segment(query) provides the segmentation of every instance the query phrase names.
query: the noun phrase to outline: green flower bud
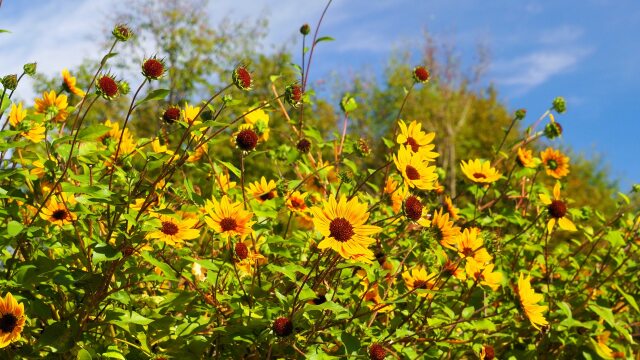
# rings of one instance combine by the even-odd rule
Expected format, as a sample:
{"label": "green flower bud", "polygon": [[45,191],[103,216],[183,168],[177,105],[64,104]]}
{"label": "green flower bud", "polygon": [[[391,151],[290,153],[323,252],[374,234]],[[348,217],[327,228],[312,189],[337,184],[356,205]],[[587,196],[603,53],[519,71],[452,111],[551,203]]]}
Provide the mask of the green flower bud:
{"label": "green flower bud", "polygon": [[11,75],[7,75],[2,78],[1,82],[5,89],[10,90],[15,90],[18,84],[18,79],[16,74],[9,74]]}
{"label": "green flower bud", "polygon": [[119,41],[125,42],[131,38],[133,34],[131,30],[127,25],[123,24],[119,24],[114,27],[114,28],[112,32],[112,35]]}
{"label": "green flower bud", "polygon": [[525,118],[526,114],[526,109],[522,109],[524,108],[516,110],[515,114],[515,118],[518,120],[521,120]]}
{"label": "green flower bud", "polygon": [[566,103],[564,98],[562,97],[557,97],[553,100],[552,105],[552,109],[556,111],[557,113],[561,114],[565,112],[566,112]]}
{"label": "green flower bud", "polygon": [[544,133],[545,136],[550,139],[554,139],[562,134],[562,127],[559,123],[554,121],[549,123],[545,126]]}
{"label": "green flower bud", "polygon": [[130,86],[128,82],[124,81],[120,81],[118,84],[118,87],[120,94],[125,95],[127,95],[130,91]]}
{"label": "green flower bud", "polygon": [[300,33],[305,36],[309,34],[311,29],[310,30],[310,26],[307,24],[305,24],[300,27]]}
{"label": "green flower bud", "polygon": [[37,67],[37,63],[35,62],[31,63],[28,63],[23,66],[24,73],[30,76],[34,76],[36,72]]}

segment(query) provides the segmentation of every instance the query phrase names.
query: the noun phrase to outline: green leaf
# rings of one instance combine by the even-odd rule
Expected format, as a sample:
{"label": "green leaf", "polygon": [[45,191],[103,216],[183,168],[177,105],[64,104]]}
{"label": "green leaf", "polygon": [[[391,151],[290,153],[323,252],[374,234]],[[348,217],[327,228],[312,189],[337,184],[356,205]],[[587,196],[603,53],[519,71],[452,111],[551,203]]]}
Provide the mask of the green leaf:
{"label": "green leaf", "polygon": [[472,306],[470,306],[465,308],[464,308],[462,312],[462,316],[465,320],[466,319],[470,318],[473,314],[475,310],[476,309]]}
{"label": "green leaf", "polygon": [[81,349],[80,351],[79,349],[77,356],[77,360],[92,360],[92,357],[89,351],[85,350],[86,349]]}
{"label": "green leaf", "polygon": [[347,93],[343,97],[340,104],[342,111],[346,113],[349,113],[357,109],[358,107],[357,103],[354,97]]}
{"label": "green leaf", "polygon": [[8,96],[5,96],[3,99],[1,104],[0,105],[0,112],[3,112],[10,106],[11,102]]}
{"label": "green leaf", "polygon": [[138,101],[134,106],[135,107],[136,107],[146,102],[156,100],[160,100],[165,98],[170,92],[170,90],[166,89],[155,89],[157,90],[150,91],[144,99]]}
{"label": "green leaf", "polygon": [[97,124],[81,129],[78,134],[78,140],[83,141],[90,141],[95,140],[109,132],[111,128],[105,125]]}
{"label": "green leaf", "polygon": [[23,228],[23,225],[15,221],[10,221],[7,225],[7,234],[11,237],[12,237],[20,233]]}
{"label": "green leaf", "polygon": [[618,230],[613,230],[615,231],[611,231],[605,236],[605,240],[606,240],[614,247],[624,246],[625,242],[622,233]]}
{"label": "green leaf", "polygon": [[324,41],[332,41],[336,40],[332,37],[328,36],[322,36],[324,37],[317,38],[315,42],[315,44],[317,44]]}
{"label": "green leaf", "polygon": [[616,326],[615,322],[615,318],[613,313],[611,309],[602,307],[594,304],[595,305],[589,305],[589,309],[595,313],[608,323],[610,326],[615,327]]}
{"label": "green leaf", "polygon": [[228,169],[239,178],[241,177],[241,173],[239,169],[232,164],[231,163],[220,160],[217,161],[220,163]]}
{"label": "green leaf", "polygon": [[616,290],[624,297],[628,304],[632,306],[637,312],[640,312],[640,310],[636,301],[633,296],[632,296],[625,292],[616,284],[612,287]]}
{"label": "green leaf", "polygon": [[103,358],[104,357],[117,359],[126,360],[126,359],[121,353],[113,351],[109,351],[102,354]]}
{"label": "green leaf", "polygon": [[118,55],[118,53],[110,53],[106,55],[105,55],[101,61],[101,64],[104,65],[105,65],[108,59],[110,59],[110,58]]}
{"label": "green leaf", "polygon": [[8,30],[4,29],[0,29],[0,33],[12,33]]}

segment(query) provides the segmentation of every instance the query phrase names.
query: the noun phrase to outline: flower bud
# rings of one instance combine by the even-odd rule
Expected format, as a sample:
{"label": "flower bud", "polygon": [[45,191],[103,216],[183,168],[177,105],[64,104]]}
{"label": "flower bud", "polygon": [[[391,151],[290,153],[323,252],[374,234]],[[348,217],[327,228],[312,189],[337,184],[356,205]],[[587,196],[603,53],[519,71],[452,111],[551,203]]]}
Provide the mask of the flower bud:
{"label": "flower bud", "polygon": [[556,138],[562,134],[562,127],[558,122],[552,121],[545,126],[544,130],[544,134],[547,138],[552,139]]}
{"label": "flower bud", "polygon": [[413,70],[413,78],[416,83],[425,83],[429,81],[430,77],[430,72],[423,66],[416,66]]}
{"label": "flower bud", "polygon": [[114,27],[114,28],[112,32],[112,35],[119,41],[125,42],[131,38],[133,34],[129,27],[127,25],[123,24],[119,24]]}
{"label": "flower bud", "polygon": [[309,152],[311,147],[311,143],[308,139],[304,138],[300,140],[299,140],[297,144],[296,145],[297,150],[301,153],[305,153],[305,154]]}
{"label": "flower bud", "polygon": [[242,129],[236,136],[236,144],[241,150],[246,151],[250,151],[255,148],[257,144],[259,139],[257,135],[254,130],[250,129]]}
{"label": "flower bud", "polygon": [[362,157],[366,157],[370,155],[371,153],[371,149],[366,139],[363,138],[359,138],[357,142],[356,147],[358,154]]}
{"label": "flower bud", "polygon": [[280,337],[285,337],[289,335],[293,332],[293,326],[292,321],[285,317],[280,317],[275,320],[273,324],[273,330],[276,335]]}
{"label": "flower bud", "polygon": [[553,100],[552,105],[552,109],[556,111],[557,113],[561,114],[565,112],[566,112],[566,103],[564,98],[562,97],[557,97]]}
{"label": "flower bud", "polygon": [[149,80],[156,80],[160,78],[164,75],[165,71],[165,66],[163,60],[153,57],[145,60],[142,64],[142,74]]}
{"label": "flower bud", "polygon": [[172,124],[180,118],[180,108],[174,105],[167,107],[167,109],[163,112],[162,119],[163,121],[168,124]]}
{"label": "flower bud", "polygon": [[99,76],[99,77],[96,83],[96,90],[99,95],[108,100],[111,100],[118,96],[120,92],[120,86],[115,80],[113,76],[109,74],[106,74]]}
{"label": "flower bud", "polygon": [[253,80],[251,75],[249,71],[243,66],[239,66],[233,71],[232,78],[233,82],[238,88],[242,90],[247,91],[251,90],[253,85]]}
{"label": "flower bud", "polygon": [[387,356],[386,351],[381,345],[376,343],[377,344],[372,344],[369,348],[369,358],[372,360],[382,360]]}
{"label": "flower bud", "polygon": [[2,78],[1,82],[5,89],[9,90],[13,90],[12,91],[16,89],[18,84],[18,79],[16,74],[9,74],[11,75],[7,75]]}
{"label": "flower bud", "polygon": [[37,63],[35,62],[31,63],[28,63],[23,66],[23,69],[24,73],[30,76],[34,76],[36,72],[37,68]]}
{"label": "flower bud", "polygon": [[127,95],[130,91],[130,86],[128,82],[124,81],[120,81],[118,84],[119,93],[122,95]]}
{"label": "flower bud", "polygon": [[300,33],[305,36],[309,34],[311,29],[310,28],[309,24],[306,24],[306,23],[300,27]]}
{"label": "flower bud", "polygon": [[516,120],[521,120],[525,118],[526,114],[526,109],[522,108],[517,110],[516,109],[515,116]]}
{"label": "flower bud", "polygon": [[285,92],[285,100],[288,104],[294,108],[298,108],[302,102],[302,96],[303,94],[301,86],[297,84],[293,84],[286,87]]}

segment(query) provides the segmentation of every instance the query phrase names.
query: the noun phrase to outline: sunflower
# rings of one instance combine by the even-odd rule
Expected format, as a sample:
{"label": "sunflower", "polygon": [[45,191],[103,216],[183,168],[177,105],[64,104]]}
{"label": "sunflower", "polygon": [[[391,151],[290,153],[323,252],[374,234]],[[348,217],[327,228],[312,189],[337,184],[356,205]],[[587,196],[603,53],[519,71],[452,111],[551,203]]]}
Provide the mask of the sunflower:
{"label": "sunflower", "polygon": [[208,153],[208,143],[204,143],[199,146],[193,151],[192,151],[187,159],[187,162],[192,163],[194,163],[200,160],[204,155]]}
{"label": "sunflower", "polygon": [[235,255],[238,260],[236,263],[237,268],[245,275],[253,275],[255,269],[259,266],[266,264],[267,260],[259,251],[260,246],[264,243],[264,236],[254,246],[252,240],[246,240],[236,243],[234,249]]}
{"label": "sunflower", "polygon": [[12,342],[19,340],[25,323],[26,318],[24,314],[24,306],[22,303],[18,303],[11,293],[7,293],[4,298],[0,297],[0,348],[3,348],[7,346]]}
{"label": "sunflower", "polygon": [[437,241],[444,247],[452,249],[456,249],[457,242],[461,232],[460,227],[454,226],[454,222],[449,220],[449,213],[443,212],[443,208],[438,210],[434,211],[431,221],[431,228]]}
{"label": "sunflower", "polygon": [[83,97],[85,96],[85,92],[79,88],[76,87],[76,78],[72,76],[71,75],[69,71],[66,68],[62,70],[63,84],[64,89],[78,96]]}
{"label": "sunflower", "polygon": [[34,123],[32,127],[27,131],[21,133],[22,137],[28,139],[34,143],[38,143],[44,140],[45,138],[46,127],[38,123]]}
{"label": "sunflower", "polygon": [[458,238],[457,245],[460,256],[464,258],[472,258],[481,266],[482,266],[492,261],[492,257],[484,247],[483,240],[480,234],[480,229],[473,227],[464,230]]}
{"label": "sunflower", "polygon": [[385,187],[384,191],[386,194],[390,194],[391,198],[391,204],[393,212],[397,214],[401,210],[404,200],[408,194],[408,189],[404,186],[398,186],[398,182],[388,177]]}
{"label": "sunflower", "polygon": [[[405,271],[402,275],[404,281],[409,290],[413,291],[421,289],[437,290],[436,284],[438,276],[438,274],[434,273],[428,274],[425,268],[421,266],[418,266],[409,271]],[[422,296],[427,296],[432,299],[433,294],[429,294],[425,292],[422,292],[417,295]]]}
{"label": "sunflower", "polygon": [[254,198],[261,204],[268,200],[270,200],[277,197],[276,183],[273,179],[267,182],[266,177],[262,176],[260,181],[257,181],[249,185],[248,190]]}
{"label": "sunflower", "polygon": [[553,191],[553,199],[549,198],[549,196],[545,194],[539,194],[540,199],[547,207],[550,218],[547,225],[548,232],[551,233],[554,227],[556,223],[556,221],[561,229],[569,231],[578,231],[573,223],[573,222],[566,217],[567,211],[567,206],[565,202],[561,200],[560,193],[560,183],[556,181]]}
{"label": "sunflower", "polygon": [[199,230],[195,228],[198,222],[198,218],[176,217],[159,214],[158,217],[161,223],[158,228],[147,235],[147,239],[158,239],[170,245],[180,247],[185,240],[189,240],[197,238],[200,234]]}
{"label": "sunflower", "polygon": [[266,112],[261,109],[257,109],[250,112],[245,115],[244,116],[245,123],[251,125],[253,130],[259,135],[259,141],[265,142],[269,139],[269,135],[270,131],[269,126],[269,116]]}
{"label": "sunflower", "polygon": [[403,120],[398,121],[400,132],[396,139],[398,144],[403,145],[413,153],[417,153],[421,155],[425,161],[434,161],[439,155],[438,153],[431,151],[436,147],[432,142],[435,137],[435,132],[428,133],[428,134],[421,130],[421,124],[414,120],[407,126]]}
{"label": "sunflower", "polygon": [[167,145],[161,145],[159,140],[160,139],[156,138],[151,142],[153,152],[157,153],[158,154],[164,154],[173,155],[174,152],[171,150],[169,150]]}
{"label": "sunflower", "polygon": [[220,174],[216,176],[216,182],[217,184],[220,188],[223,193],[225,193],[236,186],[236,182],[230,181],[230,177],[229,177],[228,173],[220,173]]}
{"label": "sunflower", "polygon": [[540,326],[548,325],[548,321],[544,318],[543,313],[547,308],[547,306],[537,305],[543,298],[542,294],[536,294],[532,288],[530,282],[530,276],[529,274],[525,280],[523,273],[520,273],[518,284],[518,293],[521,305],[527,317],[536,329],[540,329]]}
{"label": "sunflower", "polygon": [[322,207],[315,206],[311,210],[315,229],[325,237],[318,245],[318,249],[323,249],[330,248],[336,251],[343,257],[349,259],[358,258],[369,259],[373,259],[373,254],[367,246],[376,241],[371,236],[383,230],[379,227],[365,224],[369,216],[366,203],[359,203],[357,197],[353,197],[349,202],[343,194],[340,198],[338,202],[333,194],[327,201],[323,202]]}
{"label": "sunflower", "polygon": [[35,100],[35,114],[45,114],[45,118],[57,122],[62,122],[68,117],[67,106],[68,108],[67,96],[63,94],[57,95],[55,91],[51,90],[49,93],[45,92],[43,93],[43,97]]}
{"label": "sunflower", "polygon": [[451,219],[456,220],[459,218],[458,211],[459,213],[459,209],[455,207],[450,196],[444,196],[444,198],[442,204],[443,208],[447,211],[451,218]]}
{"label": "sunflower", "polygon": [[559,179],[569,174],[569,157],[562,154],[559,150],[555,150],[550,147],[541,152],[540,156],[543,164],[545,168],[547,175],[551,176],[557,179]]}
{"label": "sunflower", "polygon": [[460,280],[466,280],[467,276],[464,268],[462,268],[461,264],[456,262],[452,262],[444,252],[445,262],[443,266],[443,271],[450,276],[454,276],[456,278]]}
{"label": "sunflower", "polygon": [[53,223],[62,226],[76,220],[76,216],[68,208],[70,205],[75,203],[75,198],[66,194],[62,194],[62,199],[61,200],[56,196],[51,196],[46,205],[42,209],[40,213],[40,217]]}
{"label": "sunflower", "polygon": [[309,193],[300,193],[299,191],[295,191],[288,196],[286,201],[286,205],[289,210],[294,212],[301,213],[306,212],[308,208],[307,207],[305,200]]}
{"label": "sunflower", "polygon": [[27,110],[25,108],[23,111],[23,104],[21,103],[16,104],[12,104],[10,109],[9,118],[9,122],[12,127],[15,128],[23,121],[27,114]]}
{"label": "sunflower", "polygon": [[[110,120],[106,120],[103,124],[111,129],[105,134],[97,139],[105,145],[113,144],[113,150],[114,152],[118,145],[117,145],[120,140],[121,132],[118,122],[111,122]],[[136,148],[136,141],[129,129],[125,128],[122,137],[122,141],[120,147],[119,155],[132,153]]]}
{"label": "sunflower", "polygon": [[253,215],[252,213],[243,209],[243,204],[239,202],[231,203],[226,195],[221,198],[220,203],[215,199],[206,201],[205,210],[206,214],[205,219],[207,225],[224,238],[228,238],[231,236],[239,236],[243,239],[252,232],[252,226],[254,222],[250,221]]}
{"label": "sunflower", "polygon": [[466,177],[475,183],[479,183],[488,184],[492,183],[500,179],[501,175],[496,169],[492,167],[489,161],[483,161],[479,159],[471,160],[465,163],[465,161],[461,161],[461,168]]}
{"label": "sunflower", "polygon": [[523,167],[530,168],[534,168],[538,165],[539,160],[533,157],[533,153],[531,149],[518,148],[517,152],[517,156],[516,160],[519,165]]}
{"label": "sunflower", "polygon": [[477,262],[472,258],[468,258],[465,268],[467,275],[481,285],[489,286],[492,290],[496,291],[500,287],[503,277],[502,273],[493,271],[495,265],[491,263],[483,266]]}
{"label": "sunflower", "polygon": [[394,153],[393,160],[404,178],[407,185],[412,188],[415,187],[422,190],[432,190],[437,179],[437,175],[435,171],[435,166],[426,166],[428,164],[420,154],[414,154],[404,146],[399,149],[397,157]]}
{"label": "sunflower", "polygon": [[364,284],[366,293],[364,295],[363,300],[367,305],[369,309],[373,311],[378,312],[384,313],[392,311],[395,307],[391,304],[385,304],[380,294],[378,284],[376,284],[369,286],[368,281]]}
{"label": "sunflower", "polygon": [[187,103],[186,103],[184,108],[181,112],[182,118],[183,120],[191,125],[197,125],[201,123],[200,121],[195,121],[195,120],[201,109],[200,107],[196,107],[192,106]]}

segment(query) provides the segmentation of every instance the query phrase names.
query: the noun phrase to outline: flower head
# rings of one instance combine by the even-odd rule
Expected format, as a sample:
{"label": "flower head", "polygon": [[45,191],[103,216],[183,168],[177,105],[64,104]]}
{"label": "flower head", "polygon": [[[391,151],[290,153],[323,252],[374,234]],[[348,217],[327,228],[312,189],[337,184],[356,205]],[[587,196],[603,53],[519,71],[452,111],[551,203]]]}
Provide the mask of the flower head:
{"label": "flower head", "polygon": [[492,167],[489,161],[483,161],[479,159],[471,160],[467,162],[461,160],[461,168],[463,172],[467,178],[475,183],[485,184],[489,184],[494,182],[500,179],[501,175],[496,169]]}
{"label": "flower head", "polygon": [[22,102],[17,104],[11,104],[11,106],[9,116],[9,122],[12,127],[15,128],[24,120],[27,115],[27,110],[23,108]]}
{"label": "flower head", "polygon": [[442,202],[443,209],[447,212],[452,220],[457,220],[459,217],[458,213],[459,209],[455,207],[450,196],[444,196],[444,198]]}
{"label": "flower head", "polygon": [[481,285],[485,285],[496,291],[499,287],[501,283],[503,278],[502,273],[493,271],[494,267],[494,264],[488,264],[484,266],[475,261],[473,258],[468,258],[465,268],[468,277],[473,279]]}
{"label": "flower head", "polygon": [[302,103],[302,98],[303,92],[301,86],[298,84],[290,84],[285,89],[285,100],[288,104],[294,108],[298,108]]}
{"label": "flower head", "polygon": [[253,197],[255,199],[261,204],[268,200],[270,200],[277,197],[276,183],[273,179],[267,182],[265,177],[263,175],[260,181],[257,181],[249,185],[248,191]]}
{"label": "flower head", "polygon": [[373,252],[367,247],[375,241],[371,236],[381,231],[380,227],[365,224],[369,216],[366,203],[359,203],[357,197],[353,197],[349,202],[343,194],[338,201],[333,195],[327,201],[323,202],[322,207],[317,206],[310,209],[313,214],[313,222],[316,230],[322,234],[324,238],[318,245],[318,249],[323,249],[330,248],[337,252],[343,257],[347,259],[360,258],[373,260]]}
{"label": "flower head", "polygon": [[133,34],[131,30],[127,25],[123,24],[117,24],[114,28],[112,32],[112,35],[119,41],[125,42],[131,38]]}
{"label": "flower head", "polygon": [[464,230],[458,238],[458,241],[457,245],[460,256],[464,258],[473,258],[481,267],[492,261],[492,257],[488,252],[484,246],[484,243],[478,228],[473,227]]}
{"label": "flower head", "polygon": [[437,179],[437,175],[435,171],[435,166],[428,166],[427,163],[419,153],[412,153],[407,147],[401,146],[396,157],[395,153],[393,159],[393,160],[404,178],[407,185],[412,188],[415,187],[422,190],[432,190]]}
{"label": "flower head", "polygon": [[238,236],[243,239],[252,232],[252,225],[255,223],[251,221],[253,214],[243,209],[243,204],[239,202],[232,203],[226,195],[221,198],[220,203],[215,199],[207,201],[205,205],[205,213],[206,211],[205,221],[208,226],[225,238]]}
{"label": "flower head", "polygon": [[98,77],[96,84],[96,90],[99,95],[108,100],[113,100],[118,96],[120,92],[120,88],[118,84],[113,75],[107,74],[103,74]]}
{"label": "flower head", "polygon": [[455,226],[452,220],[450,220],[450,216],[448,212],[443,212],[443,208],[438,210],[434,211],[431,220],[431,229],[433,232],[436,240],[444,247],[455,250],[458,243],[458,238],[461,233],[460,227]]}
{"label": "flower head", "polygon": [[253,85],[253,81],[251,73],[243,66],[239,66],[233,71],[232,78],[233,82],[240,90],[244,90],[246,91],[251,90]]}
{"label": "flower head", "polygon": [[164,60],[155,58],[157,57],[153,57],[148,59],[144,60],[141,66],[142,70],[142,74],[149,80],[156,80],[162,77],[165,73],[165,67]]}
{"label": "flower head", "polygon": [[25,323],[26,318],[24,312],[24,306],[22,303],[18,303],[11,293],[7,293],[4,298],[0,297],[0,348],[3,348],[7,346],[12,342],[19,340]]}
{"label": "flower head", "polygon": [[557,221],[560,228],[564,230],[573,231],[577,230],[573,222],[566,217],[567,213],[567,204],[562,200],[561,195],[560,183],[556,181],[553,191],[553,199],[549,198],[549,196],[545,194],[539,194],[540,199],[547,207],[550,218],[547,225],[548,232],[551,233]]}
{"label": "flower head", "polygon": [[68,70],[68,69],[64,68],[62,71],[63,82],[63,86],[65,90],[71,93],[81,97],[85,96],[85,92],[81,89],[77,87],[76,86],[76,78],[72,76]]}
{"label": "flower head", "polygon": [[[413,291],[421,289],[437,290],[436,283],[438,278],[438,274],[434,273],[428,274],[425,268],[421,266],[418,266],[409,271],[404,272],[402,276],[405,283],[409,290]],[[419,293],[419,296],[428,296],[429,298],[433,297],[433,294]]]}
{"label": "flower head", "polygon": [[179,107],[174,105],[172,105],[165,109],[165,110],[162,115],[162,119],[165,123],[170,124],[172,124],[180,119],[181,111]]}
{"label": "flower head", "polygon": [[543,151],[540,156],[546,172],[550,176],[559,179],[569,174],[569,157],[565,156],[558,150],[549,147]]}
{"label": "flower head", "polygon": [[238,148],[242,150],[247,152],[253,150],[258,145],[259,137],[250,125],[240,127],[240,129],[235,135],[235,142]]}
{"label": "flower head", "polygon": [[196,119],[201,110],[201,108],[192,106],[187,103],[184,108],[181,112],[182,117],[184,121],[192,125],[196,125],[200,123],[200,121],[196,121]]}
{"label": "flower head", "polygon": [[419,153],[425,161],[434,161],[439,155],[438,153],[431,151],[436,147],[432,142],[435,137],[435,132],[427,133],[421,130],[421,124],[414,120],[407,126],[404,121],[400,120],[398,123],[400,131],[396,139],[396,143],[403,145],[413,153]]}
{"label": "flower head", "polygon": [[416,66],[413,70],[413,78],[416,83],[425,83],[429,81],[430,77],[431,76],[429,71],[423,66]]}
{"label": "flower head", "polygon": [[69,209],[69,205],[75,204],[75,197],[63,193],[61,198],[52,195],[40,212],[40,217],[54,224],[62,226],[75,221],[76,217]]}
{"label": "flower head", "polygon": [[258,136],[260,141],[267,141],[269,138],[269,131],[270,133],[269,124],[269,114],[261,109],[254,109],[247,113],[244,118],[246,124],[250,124]]}
{"label": "flower head", "polygon": [[547,309],[547,306],[537,305],[544,297],[540,294],[536,294],[532,288],[530,282],[530,275],[525,280],[523,273],[520,273],[518,284],[518,293],[521,306],[531,323],[536,329],[540,329],[540,325],[541,327],[549,324],[542,313]]}
{"label": "flower head", "polygon": [[300,213],[305,213],[308,209],[306,203],[306,198],[308,195],[308,193],[300,193],[299,191],[295,191],[289,195],[286,201],[286,205],[289,210],[295,212]]}
{"label": "flower head", "polygon": [[520,148],[518,148],[517,152],[517,156],[516,160],[519,165],[523,167],[530,168],[534,168],[538,165],[539,160],[533,157],[533,155],[532,150],[528,149]]}
{"label": "flower head", "polygon": [[155,230],[146,235],[148,239],[157,239],[164,242],[169,245],[173,246],[180,247],[185,240],[189,240],[197,238],[200,234],[199,230],[195,228],[198,222],[198,218],[176,217],[161,214],[157,216],[160,221],[160,226]]}
{"label": "flower head", "polygon": [[35,99],[34,112],[37,114],[44,114],[46,119],[58,122],[64,121],[68,117],[67,106],[68,108],[67,96],[63,94],[57,95],[55,91],[51,90],[50,92],[44,92],[42,98]]}
{"label": "flower head", "polygon": [[280,337],[285,337],[289,335],[293,332],[293,325],[290,319],[286,317],[279,317],[273,322],[273,326],[272,327],[275,334]]}

